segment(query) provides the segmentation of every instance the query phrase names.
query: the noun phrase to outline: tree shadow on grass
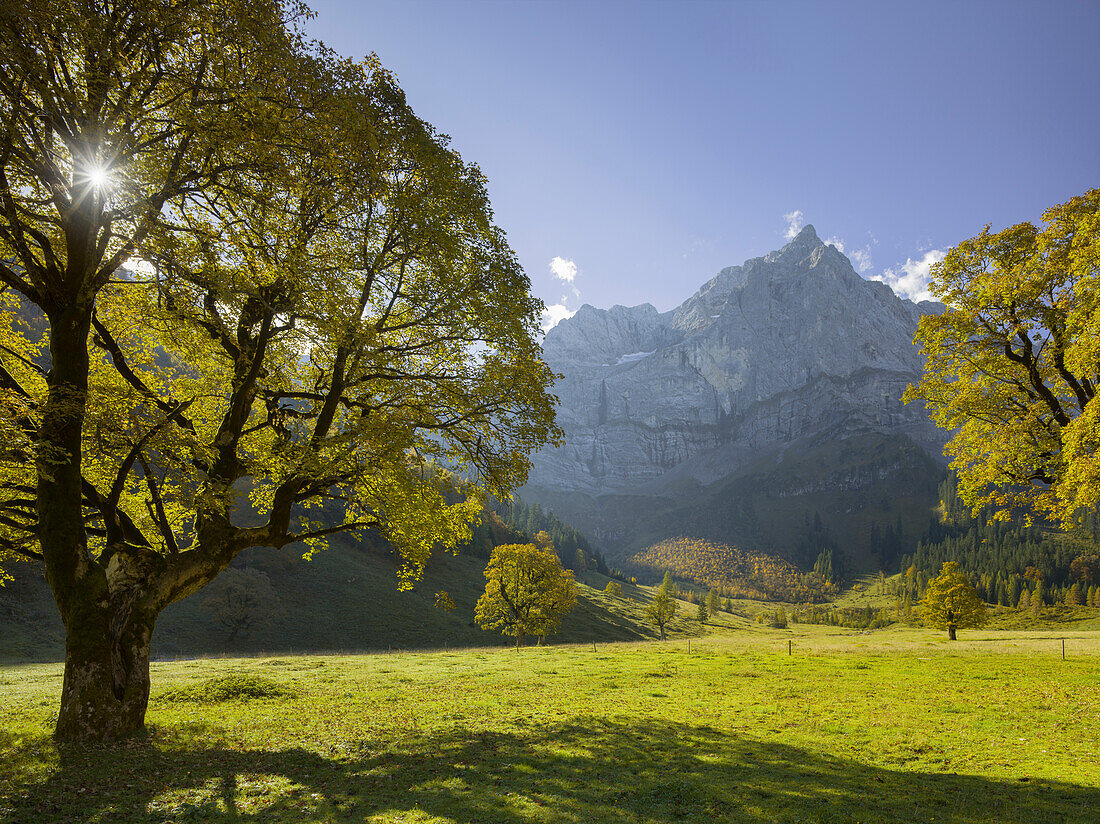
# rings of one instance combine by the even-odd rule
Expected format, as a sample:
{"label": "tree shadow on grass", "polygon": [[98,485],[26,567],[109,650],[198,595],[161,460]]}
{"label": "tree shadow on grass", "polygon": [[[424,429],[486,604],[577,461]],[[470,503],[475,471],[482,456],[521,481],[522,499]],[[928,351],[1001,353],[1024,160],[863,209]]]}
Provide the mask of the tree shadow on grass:
{"label": "tree shadow on grass", "polygon": [[511,732],[476,732],[460,729],[422,739],[412,746],[387,748],[385,740],[338,742],[334,754],[323,755],[301,749],[240,751],[218,746],[193,746],[175,732],[149,744],[62,752],[60,765],[37,783],[19,787],[0,803],[0,821],[23,822],[297,822],[442,820],[466,823],[595,822],[664,824],[674,822],[960,822],[1077,823],[1100,821],[1100,789],[1061,782],[997,780],[977,777],[895,771],[773,742],[759,742],[707,727],[631,719],[590,721]]}

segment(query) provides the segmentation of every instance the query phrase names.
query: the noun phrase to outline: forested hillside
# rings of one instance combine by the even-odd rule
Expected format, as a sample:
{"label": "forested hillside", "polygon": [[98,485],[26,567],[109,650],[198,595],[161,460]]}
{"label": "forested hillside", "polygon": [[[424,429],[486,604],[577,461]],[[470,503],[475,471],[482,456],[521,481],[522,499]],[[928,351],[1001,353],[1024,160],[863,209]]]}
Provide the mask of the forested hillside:
{"label": "forested hillside", "polygon": [[[903,559],[902,564],[910,579],[924,579],[936,574],[947,560],[958,562],[986,602],[1016,607],[1025,591],[1029,602],[1038,597],[1043,604],[1095,604],[1100,583],[1100,517],[1094,512],[1085,517],[1076,533],[1068,534],[1039,521],[1027,526],[1021,517],[1008,522],[991,522],[988,511],[976,517],[958,500],[955,477],[951,476],[940,485],[941,508],[912,554]],[[920,590],[919,583],[913,583],[913,590]]]}
{"label": "forested hillside", "polygon": [[666,569],[676,576],[716,590],[721,596],[761,600],[774,600],[798,603],[816,603],[824,601],[836,593],[836,587],[817,572],[804,574],[796,567],[783,559],[701,539],[681,537],[662,541],[631,557],[629,567],[651,578],[659,577]]}

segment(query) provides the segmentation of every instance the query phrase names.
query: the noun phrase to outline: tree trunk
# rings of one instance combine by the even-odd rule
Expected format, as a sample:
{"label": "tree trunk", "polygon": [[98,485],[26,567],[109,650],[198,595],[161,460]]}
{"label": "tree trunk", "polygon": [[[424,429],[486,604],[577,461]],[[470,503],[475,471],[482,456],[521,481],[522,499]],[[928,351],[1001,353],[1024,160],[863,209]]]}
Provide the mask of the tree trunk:
{"label": "tree trunk", "polygon": [[949,624],[947,628],[948,632],[949,640],[953,641],[957,640],[956,635],[956,624]]}
{"label": "tree trunk", "polygon": [[68,741],[101,742],[127,738],[143,733],[150,686],[149,666],[150,644],[155,618],[137,615],[121,616],[109,609],[94,608],[68,617],[66,637],[66,659],[60,708],[55,729],[55,739]]}
{"label": "tree trunk", "polygon": [[664,624],[659,624],[660,640],[665,642],[666,638]]}

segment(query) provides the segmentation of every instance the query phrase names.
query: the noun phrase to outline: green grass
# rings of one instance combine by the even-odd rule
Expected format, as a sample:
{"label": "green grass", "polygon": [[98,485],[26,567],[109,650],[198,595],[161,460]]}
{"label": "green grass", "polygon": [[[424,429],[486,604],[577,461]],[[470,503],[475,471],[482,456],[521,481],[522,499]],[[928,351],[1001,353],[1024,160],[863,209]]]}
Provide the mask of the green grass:
{"label": "green grass", "polygon": [[[155,663],[149,740],[109,749],[57,750],[48,736],[60,686],[60,665],[0,667],[5,719],[0,729],[0,822],[396,822],[431,821],[518,824],[530,822],[1095,822],[1100,814],[1100,635],[1095,633],[963,631],[954,645],[932,631],[899,629],[860,634],[812,625],[777,632],[746,623],[744,632],[677,641],[513,649],[492,648],[416,653]],[[294,696],[215,700],[208,687],[227,676],[278,687]],[[1062,661],[1060,635],[1066,635],[1067,659]]]}

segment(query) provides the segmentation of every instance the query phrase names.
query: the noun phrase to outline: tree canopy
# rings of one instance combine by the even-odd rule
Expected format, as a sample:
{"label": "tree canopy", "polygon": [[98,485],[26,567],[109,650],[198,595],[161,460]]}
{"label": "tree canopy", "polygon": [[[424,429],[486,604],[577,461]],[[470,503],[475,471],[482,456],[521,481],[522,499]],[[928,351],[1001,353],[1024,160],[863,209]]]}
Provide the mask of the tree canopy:
{"label": "tree canopy", "polygon": [[374,57],[356,64],[300,37],[294,23],[308,10],[292,2],[22,0],[0,11],[0,119],[7,137],[0,155],[0,433],[0,553],[42,563],[66,627],[67,662],[58,736],[110,738],[142,727],[148,693],[148,642],[159,610],[205,586],[246,547],[306,541],[315,549],[333,532],[374,530],[389,540],[402,560],[402,586],[417,578],[431,549],[465,540],[486,492],[502,498],[526,479],[530,452],[559,437],[538,338],[541,305],[493,216],[483,174],[410,110],[398,85]]}
{"label": "tree canopy", "polygon": [[956,640],[956,628],[979,627],[985,624],[986,616],[985,605],[974,588],[959,569],[957,562],[945,562],[939,575],[929,581],[925,596],[921,603],[923,620],[930,625],[948,631],[950,640]]}
{"label": "tree canopy", "polygon": [[923,379],[906,390],[905,401],[923,400],[938,426],[956,431],[947,448],[959,477],[959,495],[976,513],[988,505],[1002,518],[1019,508],[1071,524],[1100,503],[1100,403],[1095,400],[1100,378],[1100,188],[1046,210],[1042,229],[1026,222],[993,234],[988,228],[955,247],[932,269],[931,291],[946,306],[943,314],[922,316],[915,339],[927,359]]}
{"label": "tree canopy", "polygon": [[486,587],[475,608],[475,619],[483,629],[500,629],[503,634],[515,637],[517,647],[522,646],[525,637],[533,636],[541,638],[558,632],[563,617],[576,605],[576,590],[572,571],[563,569],[552,545],[542,539],[547,533],[539,533],[535,543],[502,545],[495,548],[485,569]]}

